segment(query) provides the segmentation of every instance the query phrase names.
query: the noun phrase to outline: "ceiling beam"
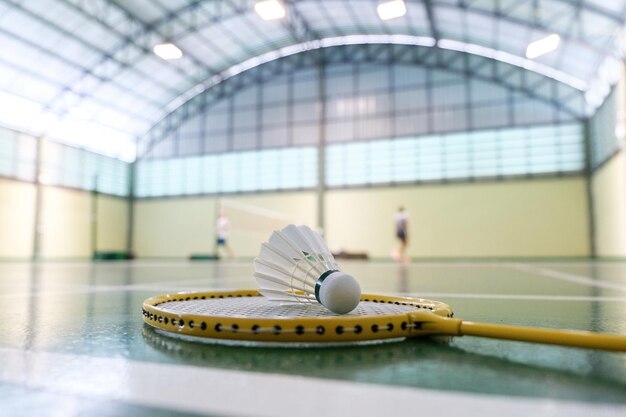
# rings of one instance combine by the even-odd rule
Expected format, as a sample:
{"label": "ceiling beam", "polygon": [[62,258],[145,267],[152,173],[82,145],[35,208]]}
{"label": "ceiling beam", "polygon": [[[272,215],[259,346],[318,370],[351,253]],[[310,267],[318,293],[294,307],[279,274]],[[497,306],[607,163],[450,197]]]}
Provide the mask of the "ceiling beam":
{"label": "ceiling beam", "polygon": [[311,27],[297,7],[297,1],[291,0],[286,0],[285,4],[287,7],[287,13],[285,18],[283,21],[283,26],[287,28],[296,43],[301,43],[317,39],[320,37]]}
{"label": "ceiling beam", "polygon": [[[558,97],[546,97],[538,93],[535,88],[523,79],[518,84],[515,77],[511,77],[509,72],[502,74],[497,71],[500,62],[484,57],[476,56],[479,63],[462,69],[454,65],[456,59],[449,59],[449,55],[457,55],[460,60],[466,53],[411,45],[397,45],[388,53],[392,45],[385,45],[382,49],[378,43],[361,45],[341,46],[300,53],[263,64],[274,69],[270,71],[263,71],[262,67],[257,67],[228,79],[201,93],[203,95],[212,94],[211,100],[215,100],[232,95],[253,83],[261,82],[280,74],[287,67],[280,65],[279,60],[294,60],[293,68],[307,68],[311,63],[301,59],[304,54],[316,53],[327,54],[333,53],[340,49],[349,49],[348,53],[340,54],[341,62],[350,63],[384,62],[418,65],[428,68],[447,70],[467,77],[489,82],[517,91],[532,99],[546,103],[578,120],[582,120],[585,116],[566,106]],[[191,99],[159,121],[140,139],[138,159],[141,159],[163,140],[167,138],[189,119],[204,111],[208,100],[204,100],[203,105],[195,105],[190,112],[188,108],[194,104]],[[403,50],[415,52],[417,48],[425,48],[428,54],[405,54]],[[539,75],[541,82],[558,84],[558,81]],[[527,71],[505,63],[513,71]],[[224,94],[213,94],[214,89],[227,92]],[[490,71],[479,71],[485,66],[489,66]],[[231,83],[235,83],[231,89],[223,89]],[[573,94],[583,94],[572,88]],[[366,53],[358,53],[357,48]],[[428,59],[434,55],[438,59]],[[400,61],[397,56],[405,56]],[[446,53],[446,57],[438,56]]]}
{"label": "ceiling beam", "polygon": [[428,20],[431,36],[433,38],[436,40],[440,40],[440,33],[438,29],[437,23],[435,19],[432,4],[432,0],[423,0]]}

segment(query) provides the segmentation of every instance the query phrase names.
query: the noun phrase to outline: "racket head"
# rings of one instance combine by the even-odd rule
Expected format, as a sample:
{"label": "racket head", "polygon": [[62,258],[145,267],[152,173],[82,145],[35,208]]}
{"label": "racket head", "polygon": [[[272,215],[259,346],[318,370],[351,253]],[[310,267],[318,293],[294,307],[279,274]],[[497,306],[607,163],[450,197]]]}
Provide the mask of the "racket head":
{"label": "racket head", "polygon": [[427,299],[368,294],[362,294],[359,306],[349,314],[338,315],[317,304],[288,303],[272,301],[264,297],[256,290],[236,290],[165,294],[146,299],[143,304],[142,315],[145,323],[159,330],[163,334],[208,342],[254,346],[274,345],[279,346],[311,346],[364,343],[399,340],[427,334],[420,331],[420,323],[412,319],[416,312],[424,312],[442,317],[453,317],[452,307],[444,303]]}

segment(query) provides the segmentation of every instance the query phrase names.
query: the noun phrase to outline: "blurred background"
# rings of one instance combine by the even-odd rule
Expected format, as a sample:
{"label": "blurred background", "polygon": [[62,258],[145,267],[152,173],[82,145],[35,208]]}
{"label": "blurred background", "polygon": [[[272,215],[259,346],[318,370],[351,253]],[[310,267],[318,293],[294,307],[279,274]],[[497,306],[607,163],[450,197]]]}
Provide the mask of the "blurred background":
{"label": "blurred background", "polygon": [[181,259],[216,256],[216,220],[221,209],[229,220],[228,243],[235,258],[255,257],[259,244],[275,229],[293,221],[320,229],[333,251],[390,259],[398,245],[394,231],[394,214],[402,205],[408,215],[410,258],[623,257],[626,253],[626,162],[622,150],[624,138],[624,2],[553,0],[435,0],[378,2],[369,0],[233,1],[1,0],[0,13],[0,259],[38,260],[129,258]]}

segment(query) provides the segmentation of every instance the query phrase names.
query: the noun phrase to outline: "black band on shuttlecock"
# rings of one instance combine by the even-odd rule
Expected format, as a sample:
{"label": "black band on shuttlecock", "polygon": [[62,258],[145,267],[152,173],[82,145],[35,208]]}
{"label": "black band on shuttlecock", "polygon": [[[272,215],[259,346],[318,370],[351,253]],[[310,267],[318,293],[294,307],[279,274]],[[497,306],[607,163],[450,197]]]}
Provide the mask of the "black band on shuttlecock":
{"label": "black band on shuttlecock", "polygon": [[318,278],[318,279],[315,285],[315,297],[317,301],[321,303],[320,299],[319,298],[319,292],[322,284],[325,279],[330,275],[335,272],[339,272],[339,270],[329,270],[325,272]]}

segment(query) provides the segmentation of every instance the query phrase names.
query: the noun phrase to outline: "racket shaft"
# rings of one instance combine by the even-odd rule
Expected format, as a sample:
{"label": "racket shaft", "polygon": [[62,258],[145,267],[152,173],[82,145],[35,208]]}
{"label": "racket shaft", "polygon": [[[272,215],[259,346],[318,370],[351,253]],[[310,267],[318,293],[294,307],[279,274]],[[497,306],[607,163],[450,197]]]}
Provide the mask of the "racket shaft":
{"label": "racket shaft", "polygon": [[570,330],[559,330],[518,326],[501,325],[493,324],[469,322],[461,322],[459,330],[460,335],[467,335],[491,338],[541,343],[586,348],[616,351],[626,351],[626,336],[619,335]]}

